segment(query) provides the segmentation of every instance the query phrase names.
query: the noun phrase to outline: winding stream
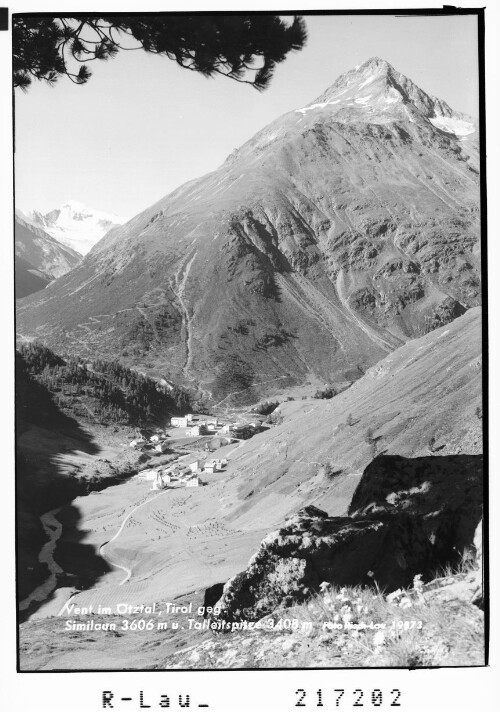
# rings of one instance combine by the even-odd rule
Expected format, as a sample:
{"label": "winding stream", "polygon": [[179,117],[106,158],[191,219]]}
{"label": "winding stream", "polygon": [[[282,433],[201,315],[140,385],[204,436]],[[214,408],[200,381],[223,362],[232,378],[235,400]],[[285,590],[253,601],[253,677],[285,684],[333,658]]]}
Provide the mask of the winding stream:
{"label": "winding stream", "polygon": [[33,601],[40,603],[46,600],[57,587],[57,576],[64,571],[55,561],[53,557],[58,541],[62,533],[62,525],[56,517],[61,508],[59,507],[40,516],[40,520],[44,530],[49,539],[43,546],[38,557],[40,563],[45,564],[49,570],[49,575],[47,579],[29,594],[19,605],[19,610],[23,611],[27,609]]}
{"label": "winding stream", "polygon": [[[65,572],[54,560],[54,554],[59,540],[63,532],[63,526],[56,516],[66,505],[62,505],[41,515],[40,520],[48,540],[41,549],[38,558],[39,562],[46,565],[49,571],[47,579],[30,593],[19,605],[19,611],[26,611],[33,602],[43,604],[58,587],[58,577]],[[168,489],[151,496],[148,496],[136,505],[124,516],[116,533],[106,542],[100,545],[98,551],[100,556],[114,568],[123,571],[125,575],[118,585],[122,585],[128,582],[132,575],[132,569],[118,563],[106,552],[106,548],[120,536],[131,516],[139,509],[148,504],[153,500],[167,493]],[[242,440],[231,450],[231,454],[246,442]],[[80,592],[73,589],[69,597],[71,599]]]}

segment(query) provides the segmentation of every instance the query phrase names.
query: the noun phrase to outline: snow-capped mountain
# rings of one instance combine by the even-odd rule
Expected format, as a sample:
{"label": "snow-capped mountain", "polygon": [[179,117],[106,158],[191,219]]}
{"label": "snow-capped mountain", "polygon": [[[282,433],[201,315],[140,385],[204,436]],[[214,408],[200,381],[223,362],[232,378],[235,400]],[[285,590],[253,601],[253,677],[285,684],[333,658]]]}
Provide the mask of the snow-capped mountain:
{"label": "snow-capped mountain", "polygon": [[443,131],[462,137],[475,133],[477,129],[473,118],[455,111],[445,102],[424,92],[408,78],[396,70],[385,60],[374,57],[343,75],[319,97],[305,107],[295,110],[303,115],[308,112],[325,109],[334,114],[336,121],[350,122],[354,120],[375,121],[386,124],[398,118],[408,120],[413,123],[418,119],[424,118]]}
{"label": "snow-capped mountain", "polygon": [[50,235],[58,241],[84,255],[112,228],[121,225],[126,222],[127,218],[107,213],[90,208],[78,201],[71,200],[60,207],[45,213],[35,210],[27,213],[26,217],[29,222],[36,227],[41,227]]}
{"label": "snow-capped mountain", "polygon": [[351,381],[402,343],[449,322],[480,302],[480,194],[478,136],[473,119],[451,109],[443,100],[430,96],[383,60],[374,58],[341,76],[319,98],[276,119],[230,155],[216,171],[185,184],[109,234],[67,276],[19,303],[18,324],[23,334],[35,334],[49,345],[108,358],[121,357],[125,363],[178,383],[196,387],[215,404],[234,397],[255,401],[272,387],[283,388],[317,379],[324,384]]}

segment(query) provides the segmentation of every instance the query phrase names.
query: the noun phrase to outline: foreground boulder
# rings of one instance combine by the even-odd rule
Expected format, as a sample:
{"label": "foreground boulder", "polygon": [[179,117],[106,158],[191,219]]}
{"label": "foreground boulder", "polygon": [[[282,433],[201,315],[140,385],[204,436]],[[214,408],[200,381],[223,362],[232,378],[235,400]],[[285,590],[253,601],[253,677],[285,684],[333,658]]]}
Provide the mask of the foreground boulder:
{"label": "foreground boulder", "polygon": [[326,512],[313,506],[305,507],[287,519],[284,526],[266,537],[244,571],[229,580],[224,587],[215,618],[231,621],[260,619],[280,606],[287,606],[304,600],[325,581],[338,586],[349,586],[375,583],[387,591],[410,586],[415,575],[421,573],[426,581],[434,577],[439,567],[453,562],[468,546],[473,551],[479,548],[477,529],[482,513],[482,462],[480,456],[447,456],[410,459],[390,456],[375,459],[365,471],[353,498],[348,517],[329,517]]}

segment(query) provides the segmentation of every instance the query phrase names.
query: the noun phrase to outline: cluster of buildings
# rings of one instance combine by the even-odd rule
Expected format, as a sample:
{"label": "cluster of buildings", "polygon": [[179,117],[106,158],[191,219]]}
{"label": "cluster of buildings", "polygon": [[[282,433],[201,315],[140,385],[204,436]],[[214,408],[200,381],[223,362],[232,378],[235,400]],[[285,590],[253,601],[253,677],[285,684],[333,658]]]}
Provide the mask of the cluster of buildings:
{"label": "cluster of buildings", "polygon": [[130,448],[141,449],[146,448],[159,453],[165,453],[169,448],[166,438],[167,438],[167,434],[162,431],[158,431],[150,436],[141,435],[141,436],[131,441],[129,444]]}
{"label": "cluster of buildings", "polygon": [[213,418],[210,420],[201,420],[199,417],[190,414],[180,417],[171,417],[171,426],[178,428],[186,428],[186,436],[193,436],[208,435],[217,432],[220,427],[219,421],[217,417]]}
{"label": "cluster of buildings", "polygon": [[152,484],[152,489],[155,490],[165,489],[169,487],[198,487],[200,484],[200,478],[196,475],[181,472],[179,473],[159,470]]}
{"label": "cluster of buildings", "polygon": [[208,435],[218,433],[241,439],[245,439],[250,437],[261,430],[261,424],[256,422],[243,424],[239,423],[230,423],[222,424],[217,417],[208,420],[203,420],[191,414],[184,416],[171,418],[171,426],[178,428],[186,428],[186,436],[195,436]]}
{"label": "cluster of buildings", "polygon": [[196,487],[202,484],[200,477],[201,473],[212,474],[222,470],[227,464],[227,459],[214,459],[206,461],[196,460],[189,464],[178,462],[162,468],[154,468],[141,471],[137,476],[144,481],[151,481],[153,490],[164,489],[168,487]]}
{"label": "cluster of buildings", "polygon": [[[263,429],[260,422],[247,423],[222,423],[218,417],[204,418],[190,414],[183,416],[177,416],[170,419],[170,426],[177,429],[185,429],[185,435],[190,437],[209,436],[214,436],[211,447],[206,448],[212,451],[230,442],[234,439],[248,439]],[[170,447],[167,434],[164,430],[158,429],[154,432],[142,430],[140,435],[129,443],[129,447],[145,451],[151,451],[161,454],[169,451]]]}

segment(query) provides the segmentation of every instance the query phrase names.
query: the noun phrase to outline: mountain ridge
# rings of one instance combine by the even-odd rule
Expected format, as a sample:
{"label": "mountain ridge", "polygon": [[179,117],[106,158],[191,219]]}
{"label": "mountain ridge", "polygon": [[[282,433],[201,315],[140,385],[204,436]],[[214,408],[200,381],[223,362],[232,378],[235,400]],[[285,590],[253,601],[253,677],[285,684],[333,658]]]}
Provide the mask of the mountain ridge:
{"label": "mountain ridge", "polygon": [[[426,92],[419,87],[410,79],[398,71],[386,60],[376,57],[372,57],[353,69],[343,74],[322,94],[307,106],[315,105],[340,94],[344,93],[356,85],[361,89],[370,85],[368,91],[372,91],[373,83],[384,82],[389,88],[393,87],[399,91],[405,101],[412,103],[428,118],[439,116],[452,116],[472,118],[462,113],[454,111],[446,102]],[[357,81],[359,77],[363,77],[361,84]],[[299,109],[295,111],[303,111]]]}
{"label": "mountain ridge", "polygon": [[41,228],[33,226],[22,213],[16,211],[14,223],[15,252],[16,298],[24,297],[36,291],[43,289],[47,284],[71,270],[81,259],[81,255],[72,249],[60,243]]}

